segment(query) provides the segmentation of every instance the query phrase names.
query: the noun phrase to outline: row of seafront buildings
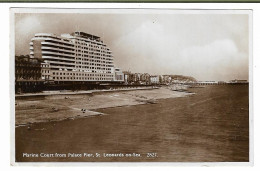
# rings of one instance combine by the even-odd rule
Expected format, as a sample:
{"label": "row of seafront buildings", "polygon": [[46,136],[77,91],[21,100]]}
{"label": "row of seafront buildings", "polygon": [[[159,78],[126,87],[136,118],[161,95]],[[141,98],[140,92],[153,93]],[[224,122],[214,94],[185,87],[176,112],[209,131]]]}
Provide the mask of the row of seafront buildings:
{"label": "row of seafront buildings", "polygon": [[[30,55],[24,56],[15,56],[15,89],[16,93],[22,92],[39,91],[47,88],[52,89],[82,88],[86,89],[96,87],[96,85],[109,84],[142,85],[167,84],[181,83],[188,84],[199,83],[194,79],[195,78],[175,75],[151,75],[147,73],[132,73],[128,71],[123,72],[118,68],[114,66],[114,60],[112,52],[108,46],[97,36],[83,32],[78,32],[78,31],[71,34],[62,34],[59,36],[53,34],[43,33],[35,34],[30,43]],[[212,82],[198,82],[202,84],[216,84]],[[240,83],[242,80],[235,80],[230,83]]]}
{"label": "row of seafront buildings", "polygon": [[35,34],[30,43],[30,55],[24,56],[15,56],[15,88],[17,93],[20,92],[40,91],[47,87],[50,89],[67,89],[76,86],[76,89],[80,87],[87,88],[91,88],[91,85],[114,84],[137,85],[147,85],[169,83],[172,78],[170,75],[151,75],[147,73],[139,73],[123,72],[118,68],[114,66],[114,60],[112,52],[108,46],[97,36],[83,32],[78,32],[78,31],[71,34],[62,34],[59,36],[53,34],[43,33]]}
{"label": "row of seafront buildings", "polygon": [[183,83],[191,84],[192,83],[196,83],[196,81],[194,78],[180,75],[151,75],[147,73],[132,73],[128,71],[127,72],[123,72],[124,74],[124,80],[125,84],[129,85],[134,84],[145,85],[162,84],[166,84]]}
{"label": "row of seafront buildings", "polygon": [[134,84],[144,85],[159,84],[164,84],[168,85],[173,84],[188,84],[193,85],[191,84],[206,85],[215,85],[234,84],[248,84],[248,81],[246,80],[241,80],[237,79],[228,81],[198,81],[191,77],[179,75],[150,75],[147,73],[132,73],[128,71],[129,72],[123,72],[124,74],[124,80],[125,84],[129,85]]}
{"label": "row of seafront buildings", "polygon": [[15,56],[15,84],[16,92],[26,89],[31,89],[32,90],[43,87],[43,84],[56,85],[62,85],[87,84],[85,85],[108,83],[120,83],[124,82],[124,75],[120,69],[114,66],[114,61],[112,52],[108,46],[100,39],[100,37],[83,32],[75,32],[71,34],[63,34],[59,36],[52,34],[43,33],[35,34],[30,43],[30,56]]}

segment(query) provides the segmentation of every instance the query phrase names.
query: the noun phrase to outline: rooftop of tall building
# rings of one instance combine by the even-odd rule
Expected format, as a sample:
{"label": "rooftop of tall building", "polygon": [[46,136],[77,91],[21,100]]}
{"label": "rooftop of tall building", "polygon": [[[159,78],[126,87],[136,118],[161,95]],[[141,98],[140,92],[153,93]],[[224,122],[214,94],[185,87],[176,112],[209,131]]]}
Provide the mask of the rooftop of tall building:
{"label": "rooftop of tall building", "polygon": [[75,31],[77,32],[72,33],[72,35],[79,36],[80,36],[91,39],[92,40],[96,40],[100,41],[100,37],[98,36],[83,32],[79,31]]}

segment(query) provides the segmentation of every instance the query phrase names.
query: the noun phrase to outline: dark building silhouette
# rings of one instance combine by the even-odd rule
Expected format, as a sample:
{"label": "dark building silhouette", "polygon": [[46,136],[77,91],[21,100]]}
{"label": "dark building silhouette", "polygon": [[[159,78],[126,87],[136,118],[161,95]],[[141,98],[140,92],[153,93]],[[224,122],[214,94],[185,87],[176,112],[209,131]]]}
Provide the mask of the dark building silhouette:
{"label": "dark building silhouette", "polygon": [[22,55],[23,56],[15,56],[15,93],[24,92],[24,91],[28,92],[32,92],[40,90],[43,84],[43,81],[41,77],[41,65],[42,61],[41,59],[31,58],[27,54],[26,56]]}

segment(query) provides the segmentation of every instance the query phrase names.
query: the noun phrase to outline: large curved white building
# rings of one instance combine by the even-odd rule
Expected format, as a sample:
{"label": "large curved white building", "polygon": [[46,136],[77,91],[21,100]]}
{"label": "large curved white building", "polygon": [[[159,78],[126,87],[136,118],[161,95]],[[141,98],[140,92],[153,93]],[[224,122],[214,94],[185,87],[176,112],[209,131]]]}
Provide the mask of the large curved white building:
{"label": "large curved white building", "polygon": [[63,34],[59,36],[53,34],[41,33],[35,34],[35,37],[31,39],[30,46],[30,56],[33,58],[41,58],[45,61],[42,65],[42,75],[43,79],[47,80],[60,81],[94,81],[103,82],[124,81],[124,76],[120,69],[114,67],[113,57],[112,52],[102,40],[97,36],[82,32],[75,32],[71,34]]}

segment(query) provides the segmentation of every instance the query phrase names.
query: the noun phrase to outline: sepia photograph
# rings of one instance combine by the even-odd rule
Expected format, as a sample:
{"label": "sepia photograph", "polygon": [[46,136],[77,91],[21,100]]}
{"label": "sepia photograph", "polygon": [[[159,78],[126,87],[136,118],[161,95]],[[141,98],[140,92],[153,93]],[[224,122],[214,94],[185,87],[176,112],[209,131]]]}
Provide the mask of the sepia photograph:
{"label": "sepia photograph", "polygon": [[206,10],[162,9],[71,9],[45,8],[10,8],[11,57],[13,74],[10,81],[14,84],[13,101],[14,111],[11,115],[13,130],[13,157],[15,163],[42,162],[163,162],[181,163],[214,162],[250,163],[251,159],[250,147],[251,135],[250,129],[251,123],[250,98],[252,47],[252,10]]}

